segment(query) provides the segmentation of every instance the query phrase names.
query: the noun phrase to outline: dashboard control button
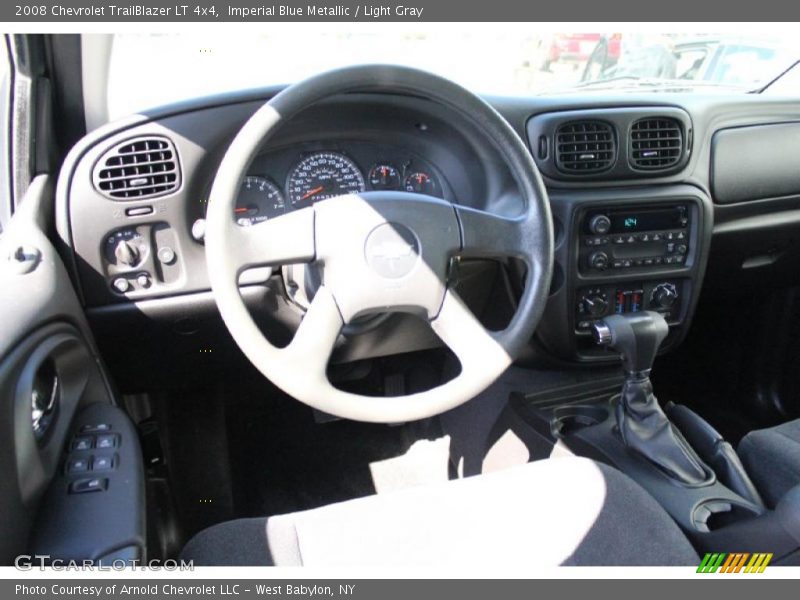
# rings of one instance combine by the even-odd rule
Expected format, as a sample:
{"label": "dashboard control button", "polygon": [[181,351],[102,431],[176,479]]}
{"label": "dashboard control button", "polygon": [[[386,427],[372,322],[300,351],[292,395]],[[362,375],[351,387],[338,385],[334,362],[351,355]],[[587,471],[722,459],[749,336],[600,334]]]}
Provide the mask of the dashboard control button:
{"label": "dashboard control button", "polygon": [[125,214],[129,217],[133,217],[149,215],[153,213],[154,211],[152,206],[142,206],[138,207],[133,207],[126,209]]}
{"label": "dashboard control button", "polygon": [[617,235],[612,238],[613,243],[616,244],[621,244],[625,243],[625,237],[620,235]]}
{"label": "dashboard control button", "polygon": [[114,468],[114,456],[94,456],[92,462],[92,469],[95,471],[108,471]]}
{"label": "dashboard control button", "polygon": [[151,282],[149,277],[148,274],[145,273],[141,274],[137,277],[137,282],[139,286],[143,288],[147,288],[150,287]]}
{"label": "dashboard control button", "polygon": [[599,270],[604,270],[608,267],[609,261],[608,255],[604,252],[594,252],[589,258],[589,265],[593,268]]}
{"label": "dashboard control button", "polygon": [[100,423],[96,424],[88,424],[84,425],[80,428],[80,432],[85,433],[106,432],[111,430],[111,425],[106,423]]}
{"label": "dashboard control button", "polygon": [[113,280],[112,285],[115,290],[120,293],[125,293],[130,290],[131,286],[127,279],[120,277]]}
{"label": "dashboard control button", "polygon": [[653,233],[651,239],[653,242],[657,242],[662,241],[663,237],[663,234],[661,233]]}
{"label": "dashboard control button", "polygon": [[204,243],[204,239],[206,230],[206,220],[201,218],[194,221],[191,228],[191,234],[194,240],[200,243]]}
{"label": "dashboard control button", "polygon": [[160,262],[167,265],[171,264],[175,261],[176,255],[173,249],[169,246],[164,246],[159,249],[157,255]]}
{"label": "dashboard control button", "polygon": [[589,224],[589,229],[592,233],[599,234],[605,234],[609,232],[611,228],[611,222],[609,218],[605,215],[599,214],[601,215],[596,215],[591,218]]}
{"label": "dashboard control button", "polygon": [[93,447],[93,437],[89,436],[81,436],[74,438],[72,444],[72,450],[80,451],[89,450]]}
{"label": "dashboard control button", "polygon": [[66,467],[66,471],[69,473],[85,472],[89,470],[89,462],[88,458],[82,457],[77,457],[68,459]]}
{"label": "dashboard control button", "polygon": [[136,245],[127,240],[121,240],[115,245],[114,253],[117,263],[129,267],[133,267],[139,264],[141,256],[139,251]]}
{"label": "dashboard control button", "polygon": [[74,482],[70,485],[69,491],[73,494],[96,492],[104,491],[108,485],[108,479],[104,478],[91,478],[89,479],[81,479]]}
{"label": "dashboard control button", "polygon": [[660,309],[668,309],[672,307],[678,298],[678,293],[674,284],[668,283],[661,283],[654,287],[651,296],[651,301],[655,308]]}
{"label": "dashboard control button", "polygon": [[116,447],[117,443],[117,436],[114,434],[97,435],[95,447],[98,449],[110,449]]}

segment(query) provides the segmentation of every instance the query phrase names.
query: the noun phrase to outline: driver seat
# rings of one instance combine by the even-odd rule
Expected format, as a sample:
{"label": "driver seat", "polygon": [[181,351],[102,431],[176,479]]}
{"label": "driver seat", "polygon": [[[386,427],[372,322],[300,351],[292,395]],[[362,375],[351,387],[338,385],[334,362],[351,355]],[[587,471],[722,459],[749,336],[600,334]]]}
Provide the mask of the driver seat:
{"label": "driver seat", "polygon": [[593,565],[698,565],[698,555],[673,520],[643,488],[617,470],[583,458],[565,457],[541,460],[494,473],[352,500],[309,510],[266,518],[241,519],[212,526],[189,540],[180,557],[197,565],[342,566],[382,565],[387,566],[453,566],[476,565],[520,566]]}

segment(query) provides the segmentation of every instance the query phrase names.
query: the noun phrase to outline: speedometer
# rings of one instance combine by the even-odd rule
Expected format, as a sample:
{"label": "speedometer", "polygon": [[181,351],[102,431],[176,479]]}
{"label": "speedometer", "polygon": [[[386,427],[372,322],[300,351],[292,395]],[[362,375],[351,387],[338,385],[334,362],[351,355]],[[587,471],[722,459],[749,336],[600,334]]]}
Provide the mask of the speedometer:
{"label": "speedometer", "polygon": [[310,155],[297,164],[289,175],[287,183],[287,192],[293,208],[302,208],[315,202],[343,195],[362,193],[365,189],[365,182],[362,174],[354,162],[342,154],[333,152],[321,152]]}

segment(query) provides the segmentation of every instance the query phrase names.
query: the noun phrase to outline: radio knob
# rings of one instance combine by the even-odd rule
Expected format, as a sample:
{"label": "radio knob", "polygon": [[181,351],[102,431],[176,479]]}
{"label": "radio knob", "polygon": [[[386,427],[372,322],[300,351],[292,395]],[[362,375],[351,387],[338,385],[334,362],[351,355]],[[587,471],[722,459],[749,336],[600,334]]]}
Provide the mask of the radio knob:
{"label": "radio knob", "polygon": [[671,308],[675,303],[678,298],[678,294],[675,285],[668,283],[661,283],[654,288],[651,294],[651,302],[656,308],[665,309]]}
{"label": "radio knob", "polygon": [[599,317],[605,315],[608,305],[607,299],[600,295],[595,294],[585,297],[582,301],[582,307],[584,312],[591,317]]}
{"label": "radio knob", "polygon": [[589,229],[591,233],[603,235],[609,232],[611,227],[611,221],[606,215],[600,214],[592,217],[589,222]]}
{"label": "radio knob", "polygon": [[607,253],[600,251],[592,253],[589,257],[589,265],[593,268],[599,270],[605,270],[608,266],[609,259]]}

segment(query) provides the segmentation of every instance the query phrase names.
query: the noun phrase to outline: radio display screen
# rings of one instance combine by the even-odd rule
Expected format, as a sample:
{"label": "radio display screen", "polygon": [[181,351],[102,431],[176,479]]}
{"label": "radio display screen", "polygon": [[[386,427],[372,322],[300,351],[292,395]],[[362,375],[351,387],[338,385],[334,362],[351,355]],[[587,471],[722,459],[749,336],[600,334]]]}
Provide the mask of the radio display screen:
{"label": "radio display screen", "polygon": [[610,233],[618,233],[678,229],[686,226],[685,212],[678,209],[660,210],[622,211],[608,214],[611,224]]}

